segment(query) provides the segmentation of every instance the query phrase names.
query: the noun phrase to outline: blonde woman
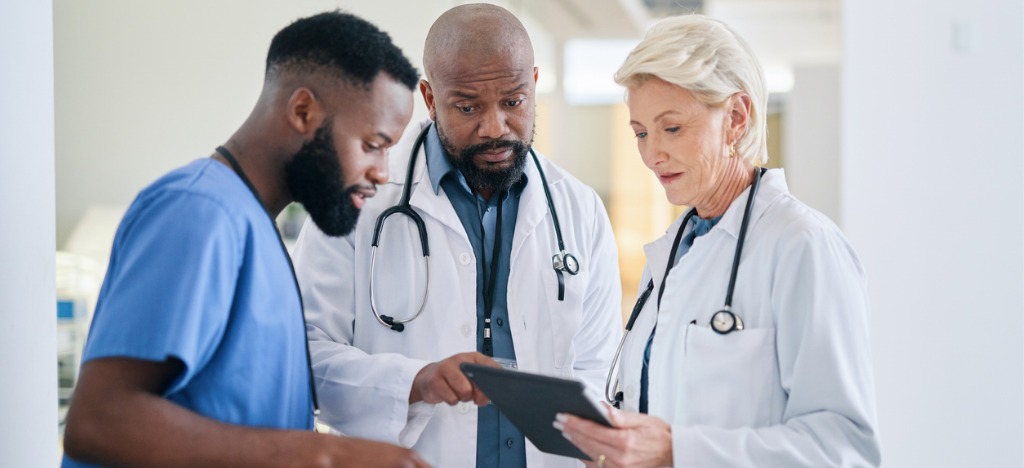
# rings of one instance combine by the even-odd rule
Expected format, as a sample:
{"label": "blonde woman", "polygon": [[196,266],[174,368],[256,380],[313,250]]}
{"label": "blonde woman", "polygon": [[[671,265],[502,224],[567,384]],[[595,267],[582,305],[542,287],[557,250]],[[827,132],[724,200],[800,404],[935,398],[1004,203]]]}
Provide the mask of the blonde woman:
{"label": "blonde woman", "polygon": [[559,415],[554,424],[599,466],[753,466],[776,467],[873,466],[880,464],[868,330],[868,307],[863,270],[854,251],[835,224],[788,193],[783,169],[759,169],[767,159],[765,114],[767,95],[763,73],[749,46],[725,24],[698,14],[662,19],[630,54],[614,78],[626,89],[630,120],[642,161],[658,178],[670,203],[691,207],[662,237],[644,247],[648,258],[643,281],[649,298],[640,308],[622,350],[617,391],[623,410],[610,410],[613,429],[568,415]]}

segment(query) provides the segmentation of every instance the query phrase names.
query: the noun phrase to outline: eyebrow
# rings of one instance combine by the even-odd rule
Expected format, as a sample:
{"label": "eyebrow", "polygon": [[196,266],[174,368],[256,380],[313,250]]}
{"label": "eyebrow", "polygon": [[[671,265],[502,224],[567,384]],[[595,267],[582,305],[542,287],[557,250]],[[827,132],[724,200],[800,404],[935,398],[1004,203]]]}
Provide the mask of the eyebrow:
{"label": "eyebrow", "polygon": [[389,145],[392,144],[393,140],[387,135],[381,132],[377,132],[377,134],[380,138],[384,140],[385,143]]}
{"label": "eyebrow", "polygon": [[[480,96],[479,95],[470,93],[463,91],[457,90],[453,90],[451,93],[453,97],[464,99],[474,99]],[[508,90],[502,91],[503,95],[513,94],[522,90],[527,87],[528,83],[520,83],[520,84]]]}
{"label": "eyebrow", "polygon": [[525,83],[521,83],[515,87],[510,89],[511,90],[504,91],[504,94],[512,94],[520,91],[524,89],[527,85],[527,83],[523,82]]}
{"label": "eyebrow", "polygon": [[[662,112],[654,117],[653,121],[656,123],[663,119],[666,115],[673,114],[684,115],[680,112],[675,110],[670,109]],[[638,122],[634,120],[630,120],[631,125],[643,125]]]}

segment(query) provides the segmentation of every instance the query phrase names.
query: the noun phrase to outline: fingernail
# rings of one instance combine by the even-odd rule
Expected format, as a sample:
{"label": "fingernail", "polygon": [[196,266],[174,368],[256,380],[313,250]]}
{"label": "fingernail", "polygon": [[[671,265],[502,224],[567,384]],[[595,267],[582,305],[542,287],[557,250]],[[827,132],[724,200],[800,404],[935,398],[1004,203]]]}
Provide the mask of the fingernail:
{"label": "fingernail", "polygon": [[568,433],[564,432],[562,432],[562,434],[566,439],[571,441],[572,439],[572,438]]}
{"label": "fingernail", "polygon": [[559,413],[557,414],[556,415],[556,421],[565,424],[563,423],[567,422],[568,416],[564,413]]}
{"label": "fingernail", "polygon": [[552,422],[553,427],[560,431],[564,431],[564,424],[561,422],[556,420]]}

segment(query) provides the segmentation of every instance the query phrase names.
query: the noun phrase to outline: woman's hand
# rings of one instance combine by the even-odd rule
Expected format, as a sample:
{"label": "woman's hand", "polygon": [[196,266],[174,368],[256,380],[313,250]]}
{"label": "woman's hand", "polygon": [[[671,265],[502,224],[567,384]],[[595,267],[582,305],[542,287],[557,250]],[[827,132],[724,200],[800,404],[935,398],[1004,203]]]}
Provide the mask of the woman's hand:
{"label": "woman's hand", "polygon": [[592,459],[585,463],[588,467],[610,468],[627,467],[658,467],[673,466],[671,427],[659,418],[645,414],[624,412],[608,407],[608,415],[613,428],[609,428],[594,422],[567,414],[558,414],[553,424],[562,434]]}

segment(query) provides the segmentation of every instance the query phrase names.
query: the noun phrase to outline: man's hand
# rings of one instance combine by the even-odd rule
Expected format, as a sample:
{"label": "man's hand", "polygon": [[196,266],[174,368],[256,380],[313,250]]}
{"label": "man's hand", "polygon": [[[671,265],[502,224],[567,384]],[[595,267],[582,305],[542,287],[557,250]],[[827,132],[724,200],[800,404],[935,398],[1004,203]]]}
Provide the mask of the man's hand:
{"label": "man's hand", "polygon": [[486,405],[489,401],[483,393],[471,383],[469,379],[460,371],[459,364],[466,362],[495,367],[501,367],[494,360],[480,353],[474,352],[454,355],[444,360],[427,365],[417,373],[412,386],[409,399],[410,405],[421,401],[431,404],[443,402],[453,406],[459,402],[473,401],[478,406]]}

